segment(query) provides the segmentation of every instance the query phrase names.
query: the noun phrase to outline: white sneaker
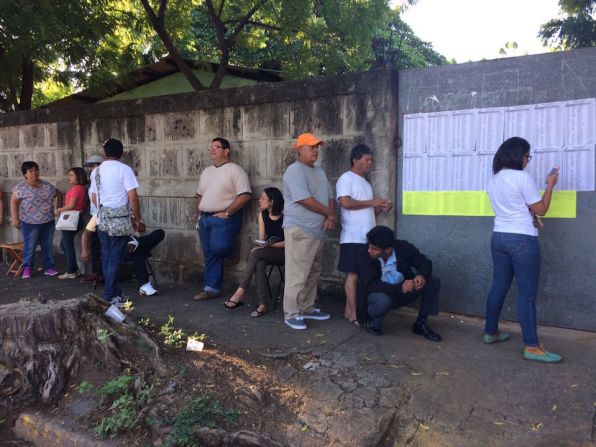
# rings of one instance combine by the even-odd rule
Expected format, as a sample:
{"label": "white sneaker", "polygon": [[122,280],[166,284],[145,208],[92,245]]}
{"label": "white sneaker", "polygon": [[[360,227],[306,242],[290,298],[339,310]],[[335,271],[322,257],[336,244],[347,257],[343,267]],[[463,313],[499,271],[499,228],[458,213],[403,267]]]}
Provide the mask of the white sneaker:
{"label": "white sneaker", "polygon": [[139,292],[140,295],[150,296],[154,295],[159,292],[152,286],[151,282],[149,282],[140,287]]}

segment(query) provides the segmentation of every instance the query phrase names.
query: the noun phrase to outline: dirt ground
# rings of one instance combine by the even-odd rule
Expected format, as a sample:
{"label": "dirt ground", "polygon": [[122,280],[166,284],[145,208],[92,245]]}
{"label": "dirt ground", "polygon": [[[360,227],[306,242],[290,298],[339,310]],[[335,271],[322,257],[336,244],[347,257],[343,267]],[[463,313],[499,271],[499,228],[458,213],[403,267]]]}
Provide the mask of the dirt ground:
{"label": "dirt ground", "polygon": [[[175,390],[159,397],[164,412],[179,408],[195,393],[209,392],[226,408],[235,407],[240,411],[239,424],[231,429],[245,428],[264,433],[287,445],[313,446],[506,447],[586,447],[596,445],[596,385],[594,381],[596,333],[540,326],[539,334],[545,346],[564,355],[564,362],[558,365],[543,365],[525,361],[521,357],[521,338],[518,324],[504,322],[501,328],[511,333],[511,341],[488,347],[481,342],[483,319],[443,312],[430,323],[445,339],[440,343],[432,343],[410,332],[416,311],[405,308],[388,316],[382,337],[374,337],[354,327],[341,317],[343,304],[332,297],[321,296],[321,305],[333,315],[331,321],[310,323],[307,331],[293,331],[284,326],[280,309],[256,320],[248,316],[253,307],[246,306],[233,311],[227,310],[218,299],[198,303],[191,299],[197,288],[159,286],[160,294],[153,297],[137,297],[135,283],[123,283],[134,302],[135,321],[142,317],[149,318],[158,328],[171,314],[175,319],[174,326],[188,333],[197,332],[207,334],[205,351],[197,353],[167,349],[163,358],[173,370],[171,378],[160,380],[155,389],[162,392],[175,380]],[[2,276],[0,283],[0,304],[14,301],[23,296],[38,296],[60,300],[81,295],[89,291],[89,285],[37,276],[28,281]],[[71,406],[80,414],[90,405],[70,388]],[[127,438],[128,445],[148,445],[146,435],[135,433]],[[87,427],[93,426],[94,413],[90,410],[88,419],[76,420]],[[59,411],[68,411],[68,404]]]}

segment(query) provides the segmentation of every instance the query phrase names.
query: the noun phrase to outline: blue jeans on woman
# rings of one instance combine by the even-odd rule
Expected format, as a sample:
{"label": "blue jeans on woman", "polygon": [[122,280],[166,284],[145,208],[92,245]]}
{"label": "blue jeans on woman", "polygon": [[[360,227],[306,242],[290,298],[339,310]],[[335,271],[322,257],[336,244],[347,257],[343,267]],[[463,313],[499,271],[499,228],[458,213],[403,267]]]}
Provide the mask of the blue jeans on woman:
{"label": "blue jeans on woman", "polygon": [[224,258],[230,256],[234,249],[236,242],[236,238],[241,228],[242,216],[242,212],[238,211],[227,219],[224,219],[203,213],[200,218],[198,231],[205,260],[204,283],[203,290],[216,293],[221,292],[223,284],[223,264]]}
{"label": "blue jeans on woman", "polygon": [[55,226],[54,219],[48,222],[41,224],[31,224],[20,221],[20,229],[23,236],[24,243],[23,248],[23,268],[33,268],[34,262],[35,252],[37,245],[41,245],[41,250],[44,270],[47,271],[54,268],[54,262],[52,254],[52,248]]}
{"label": "blue jeans on woman", "polygon": [[523,341],[527,347],[539,346],[536,327],[536,301],[540,268],[540,253],[538,237],[522,234],[493,232],[491,243],[491,249],[494,270],[492,286],[487,299],[487,312],[485,328],[485,334],[495,334],[498,330],[498,322],[505,298],[515,275],[518,290],[517,303],[518,318],[520,322]]}
{"label": "blue jeans on woman", "polygon": [[74,244],[74,240],[76,235],[84,226],[84,222],[81,215],[76,230],[61,230],[62,236],[60,245],[62,250],[65,255],[67,264],[67,273],[74,273],[78,271],[78,268]]}

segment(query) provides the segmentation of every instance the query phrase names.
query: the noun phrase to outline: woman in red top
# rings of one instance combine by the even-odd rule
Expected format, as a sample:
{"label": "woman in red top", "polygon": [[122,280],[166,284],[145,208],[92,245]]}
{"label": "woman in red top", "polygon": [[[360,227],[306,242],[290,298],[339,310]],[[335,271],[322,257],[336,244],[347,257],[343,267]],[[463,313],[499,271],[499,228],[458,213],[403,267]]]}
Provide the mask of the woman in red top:
{"label": "woman in red top", "polygon": [[[87,176],[83,168],[79,167],[73,167],[68,172],[68,181],[72,186],[65,196],[64,207],[55,209],[58,217],[62,212],[69,211],[77,211],[81,212],[85,210],[88,204],[87,186]],[[76,234],[85,226],[82,218],[80,215],[77,230],[62,230],[61,247],[66,257],[67,263],[67,272],[59,275],[59,279],[72,279],[77,278],[80,274],[77,263],[74,245],[74,239]]]}

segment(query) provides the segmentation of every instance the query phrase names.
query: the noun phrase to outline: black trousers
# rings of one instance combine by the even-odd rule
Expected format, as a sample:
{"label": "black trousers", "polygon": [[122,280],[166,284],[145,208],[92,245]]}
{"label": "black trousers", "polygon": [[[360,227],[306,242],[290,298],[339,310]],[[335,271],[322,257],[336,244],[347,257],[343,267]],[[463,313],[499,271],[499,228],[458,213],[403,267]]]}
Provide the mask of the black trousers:
{"label": "black trousers", "polygon": [[370,293],[367,298],[367,311],[371,321],[371,326],[376,329],[381,330],[382,323],[385,316],[389,311],[405,306],[420,298],[419,317],[426,317],[430,315],[436,315],[438,311],[440,284],[440,279],[432,276],[423,289],[407,293],[400,293],[394,296],[391,296],[385,293],[377,292]]}
{"label": "black trousers", "polygon": [[149,282],[148,272],[145,261],[147,255],[165,238],[165,233],[163,229],[158,229],[147,235],[137,238],[139,244],[136,250],[132,253],[125,252],[125,261],[133,262],[134,273],[138,281],[139,287]]}

